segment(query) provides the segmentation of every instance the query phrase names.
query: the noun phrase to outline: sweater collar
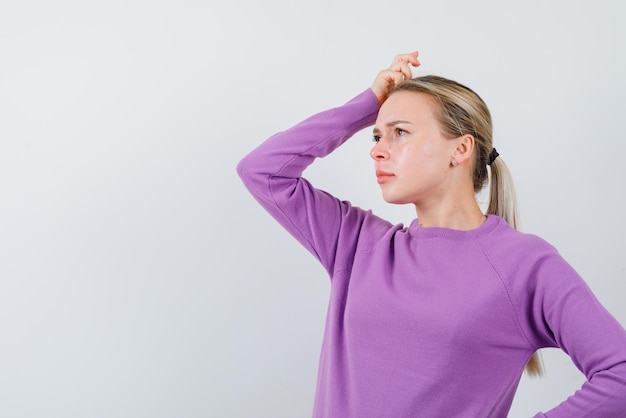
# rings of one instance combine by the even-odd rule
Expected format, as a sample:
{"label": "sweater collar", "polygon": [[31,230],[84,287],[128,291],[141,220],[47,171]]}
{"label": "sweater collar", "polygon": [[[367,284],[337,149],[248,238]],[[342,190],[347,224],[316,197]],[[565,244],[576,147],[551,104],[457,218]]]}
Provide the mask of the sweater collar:
{"label": "sweater collar", "polygon": [[500,217],[489,213],[485,222],[477,228],[471,230],[465,231],[456,230],[442,227],[422,227],[420,226],[417,218],[413,220],[409,226],[408,231],[411,236],[422,238],[440,238],[460,240],[474,239],[485,235],[496,229],[499,225],[507,223]]}

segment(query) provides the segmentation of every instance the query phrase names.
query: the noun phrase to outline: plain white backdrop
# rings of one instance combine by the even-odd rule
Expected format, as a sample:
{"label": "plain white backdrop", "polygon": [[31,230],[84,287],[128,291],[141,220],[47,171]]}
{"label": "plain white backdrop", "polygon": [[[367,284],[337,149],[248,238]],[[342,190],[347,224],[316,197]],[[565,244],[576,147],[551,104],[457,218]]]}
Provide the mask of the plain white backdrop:
{"label": "plain white backdrop", "polygon": [[[581,1],[408,1],[382,2],[347,0],[293,1],[60,1],[1,0],[0,11],[0,417],[310,417],[329,286],[324,270],[249,197],[234,172],[238,159],[273,133],[284,129],[315,112],[344,103],[365,88],[396,53],[419,49],[423,65],[415,74],[437,73],[471,86],[487,101],[495,120],[495,145],[513,172],[518,191],[523,228],[553,243],[622,324],[626,324],[626,242],[623,117],[626,82],[624,3],[617,0]],[[412,207],[391,207],[382,201],[369,159],[370,133],[365,130],[305,174],[318,186],[395,222],[409,223],[414,215]],[[524,417],[553,407],[576,390],[584,380],[565,354],[553,349],[544,353],[547,378],[522,380],[510,417]]]}

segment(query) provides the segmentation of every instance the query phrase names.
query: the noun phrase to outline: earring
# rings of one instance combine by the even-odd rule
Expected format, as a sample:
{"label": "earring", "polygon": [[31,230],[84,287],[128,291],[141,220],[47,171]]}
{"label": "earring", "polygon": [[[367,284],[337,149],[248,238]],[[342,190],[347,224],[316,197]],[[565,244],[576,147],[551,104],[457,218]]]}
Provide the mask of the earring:
{"label": "earring", "polygon": [[453,165],[451,166],[457,166],[458,162],[456,160],[452,160],[451,164]]}

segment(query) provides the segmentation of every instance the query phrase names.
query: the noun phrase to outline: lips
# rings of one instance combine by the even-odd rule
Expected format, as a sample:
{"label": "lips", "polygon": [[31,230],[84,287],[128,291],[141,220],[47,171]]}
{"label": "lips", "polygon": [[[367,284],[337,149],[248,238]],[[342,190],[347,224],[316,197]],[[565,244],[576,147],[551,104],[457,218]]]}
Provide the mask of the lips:
{"label": "lips", "polygon": [[380,170],[376,170],[376,174],[377,182],[380,184],[384,183],[390,180],[394,175],[395,174],[387,172]]}

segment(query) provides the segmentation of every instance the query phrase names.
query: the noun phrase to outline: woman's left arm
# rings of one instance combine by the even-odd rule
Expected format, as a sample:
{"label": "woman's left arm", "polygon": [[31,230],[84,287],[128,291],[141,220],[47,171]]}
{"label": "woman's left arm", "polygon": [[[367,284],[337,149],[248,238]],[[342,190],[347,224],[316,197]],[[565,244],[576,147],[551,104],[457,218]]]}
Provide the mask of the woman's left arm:
{"label": "woman's left arm", "polygon": [[561,418],[582,417],[626,417],[626,332],[616,319],[603,307],[587,285],[570,265],[555,252],[543,259],[535,268],[534,294],[531,310],[533,324],[537,336],[544,340],[545,345],[559,347],[570,356],[574,363],[585,375],[587,380],[577,392],[555,408],[536,417]]}

